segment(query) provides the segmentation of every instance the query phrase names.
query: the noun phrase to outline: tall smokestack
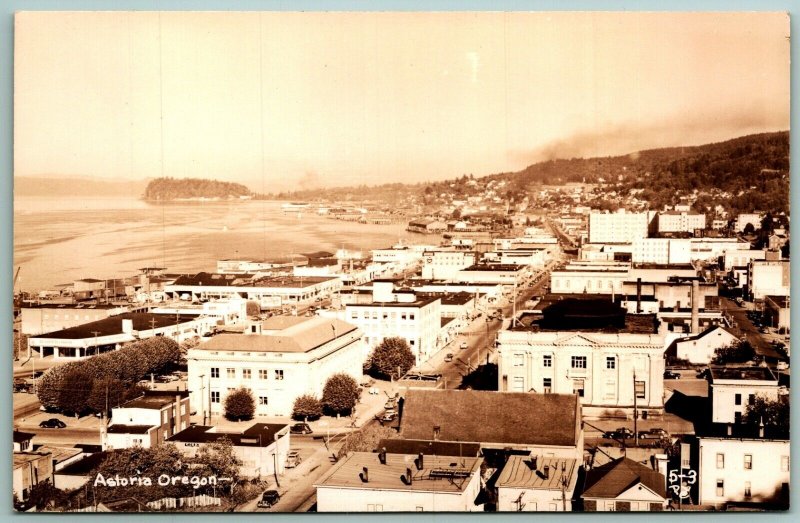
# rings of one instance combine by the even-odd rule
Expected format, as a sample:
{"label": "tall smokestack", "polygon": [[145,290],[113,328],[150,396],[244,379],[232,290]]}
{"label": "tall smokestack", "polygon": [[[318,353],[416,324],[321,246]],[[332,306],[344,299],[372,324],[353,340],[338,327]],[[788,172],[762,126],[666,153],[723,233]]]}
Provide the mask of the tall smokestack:
{"label": "tall smokestack", "polygon": [[700,298],[699,285],[699,281],[696,279],[692,281],[691,311],[691,334],[699,334],[699,302]]}
{"label": "tall smokestack", "polygon": [[641,314],[641,286],[642,282],[641,278],[637,278],[637,306],[636,310],[637,314]]}

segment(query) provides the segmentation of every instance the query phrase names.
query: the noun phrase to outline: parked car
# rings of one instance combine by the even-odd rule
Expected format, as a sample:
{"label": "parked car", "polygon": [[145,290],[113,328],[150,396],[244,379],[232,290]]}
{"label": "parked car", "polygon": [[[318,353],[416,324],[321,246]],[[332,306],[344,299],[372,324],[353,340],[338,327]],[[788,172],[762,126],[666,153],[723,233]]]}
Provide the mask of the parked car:
{"label": "parked car", "polygon": [[699,370],[698,369],[696,376],[699,379],[707,379],[709,375],[709,369],[707,368],[703,368]]}
{"label": "parked car", "polygon": [[268,508],[272,506],[277,503],[280,499],[280,495],[277,490],[266,490],[262,495],[262,497],[256,505],[260,508]]}
{"label": "parked car", "polygon": [[634,433],[631,429],[624,427],[620,427],[613,431],[610,431],[603,434],[603,437],[607,439],[630,439],[634,437]]}
{"label": "parked car", "polygon": [[776,369],[779,370],[786,370],[788,369],[788,365],[786,361],[779,361],[777,364]]}
{"label": "parked car", "polygon": [[672,371],[668,370],[664,372],[663,378],[666,379],[680,379],[681,375],[679,373]]}
{"label": "parked car", "polygon": [[396,406],[395,399],[393,398],[391,398],[385,403],[384,408],[385,409],[394,409]]}
{"label": "parked car", "polygon": [[643,431],[639,431],[639,439],[664,439],[669,437],[669,433],[665,430],[661,428],[653,428]]}
{"label": "parked car", "polygon": [[66,424],[62,421],[56,418],[52,418],[47,420],[42,421],[39,425],[42,428],[65,428]]}
{"label": "parked car", "polygon": [[451,353],[447,353],[444,360],[446,362],[452,362],[454,358],[454,355]]}
{"label": "parked car", "polygon": [[309,434],[314,433],[310,427],[307,423],[296,423],[290,427],[290,434]]}
{"label": "parked car", "polygon": [[462,349],[463,350],[468,348],[468,344],[465,341],[460,344],[460,349]]}
{"label": "parked car", "polygon": [[379,420],[381,424],[394,422],[393,421],[397,418],[397,416],[396,412],[392,411],[386,411],[380,418]]}
{"label": "parked car", "polygon": [[287,455],[286,468],[293,468],[299,465],[303,461],[299,454],[299,450],[291,450]]}

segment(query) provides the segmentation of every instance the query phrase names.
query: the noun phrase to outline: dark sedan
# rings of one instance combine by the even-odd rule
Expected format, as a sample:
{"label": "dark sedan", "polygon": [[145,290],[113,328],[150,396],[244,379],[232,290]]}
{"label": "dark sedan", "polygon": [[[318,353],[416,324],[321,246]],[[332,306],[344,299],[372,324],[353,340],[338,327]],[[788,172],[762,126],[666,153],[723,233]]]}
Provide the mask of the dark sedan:
{"label": "dark sedan", "polygon": [[39,425],[39,427],[44,428],[65,428],[66,424],[62,421],[56,418],[52,418],[47,420],[42,421]]}

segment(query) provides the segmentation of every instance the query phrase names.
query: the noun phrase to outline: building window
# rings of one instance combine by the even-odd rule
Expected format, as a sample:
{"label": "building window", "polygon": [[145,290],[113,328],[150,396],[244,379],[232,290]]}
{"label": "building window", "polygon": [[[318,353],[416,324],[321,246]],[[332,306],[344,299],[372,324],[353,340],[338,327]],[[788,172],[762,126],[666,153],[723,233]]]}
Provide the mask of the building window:
{"label": "building window", "polygon": [[544,393],[550,393],[552,389],[552,378],[543,378],[543,387]]}
{"label": "building window", "polygon": [[748,405],[752,405],[751,406],[755,404],[755,395],[753,394],[749,394],[748,399]]}
{"label": "building window", "polygon": [[516,367],[522,367],[524,363],[523,354],[514,354],[513,357],[513,366]]}
{"label": "building window", "polygon": [[251,369],[242,369],[243,379],[251,379]]}
{"label": "building window", "polygon": [[219,368],[215,367],[213,367],[209,370],[211,370],[211,378],[219,378]]}
{"label": "building window", "polygon": [[742,403],[742,395],[738,393],[735,395],[734,401],[735,399],[735,405],[741,405]]}
{"label": "building window", "polygon": [[716,456],[716,468],[719,469],[724,469],[724,453],[717,453]]}
{"label": "building window", "polygon": [[262,406],[267,406],[268,404],[268,397],[264,396],[259,396],[259,405]]}
{"label": "building window", "polygon": [[235,368],[227,368],[227,378],[230,379],[235,379],[236,375]]}
{"label": "building window", "polygon": [[615,369],[616,367],[616,358],[614,357],[607,357],[606,360],[606,368],[609,369]]}
{"label": "building window", "polygon": [[513,392],[524,392],[524,378],[522,377],[514,377],[513,380]]}
{"label": "building window", "polygon": [[219,403],[220,401],[220,392],[218,391],[211,391],[211,403]]}
{"label": "building window", "polygon": [[283,380],[284,378],[284,371],[279,369],[276,369],[275,372],[275,380]]}
{"label": "building window", "polygon": [[574,369],[585,369],[586,367],[587,360],[586,356],[571,356],[571,367]]}
{"label": "building window", "polygon": [[544,355],[543,358],[543,367],[552,367],[552,355]]}
{"label": "building window", "polygon": [[786,472],[790,471],[789,470],[789,456],[782,456],[781,459],[781,471]]}
{"label": "building window", "polygon": [[414,313],[410,313],[409,315],[409,319],[412,320],[416,319],[415,318],[415,314]]}
{"label": "building window", "polygon": [[752,454],[745,454],[744,457],[744,469],[747,470],[751,470],[752,468]]}
{"label": "building window", "polygon": [[578,395],[580,397],[584,397],[584,381],[583,379],[579,379],[577,380],[573,380],[573,393]]}
{"label": "building window", "polygon": [[719,478],[716,482],[716,496],[719,497],[723,497],[724,495],[724,480]]}
{"label": "building window", "polygon": [[734,415],[734,421],[736,424],[740,424],[742,421],[742,412],[735,412]]}
{"label": "building window", "polygon": [[746,483],[745,481],[744,492],[744,497],[747,498],[751,498],[751,482],[747,481]]}
{"label": "building window", "polygon": [[636,381],[634,382],[635,388],[635,392],[636,398],[640,399],[644,399],[646,396],[646,389],[645,382],[643,381]]}

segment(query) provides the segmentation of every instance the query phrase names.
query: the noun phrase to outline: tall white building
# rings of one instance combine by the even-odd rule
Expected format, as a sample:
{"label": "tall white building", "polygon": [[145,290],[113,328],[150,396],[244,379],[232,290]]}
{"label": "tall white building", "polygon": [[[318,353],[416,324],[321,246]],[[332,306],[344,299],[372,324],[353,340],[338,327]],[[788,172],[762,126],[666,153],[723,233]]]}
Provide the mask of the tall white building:
{"label": "tall white building", "polygon": [[773,508],[783,508],[788,505],[789,499],[790,467],[790,440],[786,438],[759,437],[755,435],[744,437],[729,436],[713,437],[702,437],[698,439],[699,455],[698,476],[699,504],[708,505],[723,506],[729,503],[768,504]]}
{"label": "tall white building", "polygon": [[590,213],[589,218],[589,243],[630,243],[637,238],[648,237],[649,221],[648,213],[630,213],[622,210],[615,213]]}
{"label": "tall white building", "polygon": [[767,259],[765,260],[752,260],[748,266],[748,274],[747,278],[749,293],[752,300],[761,300],[768,295],[790,295],[790,277],[791,271],[790,260],[786,259]]}
{"label": "tall white building", "polygon": [[706,228],[706,215],[694,212],[678,211],[667,211],[658,214],[658,233],[668,233],[683,232],[694,233],[695,230],[702,230]]}
{"label": "tall white building", "polygon": [[188,352],[188,386],[191,393],[191,403],[201,413],[222,414],[226,394],[241,387],[250,388],[256,401],[256,416],[291,416],[294,400],[300,395],[311,394],[321,397],[324,385],[330,376],[337,373],[347,373],[357,380],[361,380],[364,350],[361,331],[355,326],[334,318],[283,316],[275,316],[263,322],[250,324],[243,334],[219,334]]}
{"label": "tall white building", "polygon": [[607,300],[564,300],[558,304],[563,310],[552,312],[545,308],[544,318],[535,319],[535,315],[522,314],[522,325],[501,331],[498,336],[499,391],[577,394],[581,399],[585,416],[632,415],[635,408],[652,416],[663,413],[663,384],[665,337],[655,333],[654,316],[619,315],[591,318],[586,310],[607,311],[614,307]]}
{"label": "tall white building", "polygon": [[459,271],[475,264],[478,260],[478,255],[475,251],[455,250],[430,250],[423,253],[422,277],[426,279],[443,280],[450,280],[454,278]]}
{"label": "tall white building", "polygon": [[371,351],[386,338],[400,337],[406,340],[415,356],[418,364],[426,361],[442,347],[439,338],[441,327],[441,299],[436,296],[419,296],[413,292],[394,292],[392,281],[374,281],[372,300],[366,303],[351,303],[346,305],[345,314],[345,321],[359,327],[363,332],[367,352]]}
{"label": "tall white building", "polygon": [[734,226],[736,232],[744,232],[744,231],[748,224],[752,224],[755,231],[761,228],[761,224],[762,216],[760,213],[740,213],[736,218]]}
{"label": "tall white building", "polygon": [[632,251],[632,263],[669,264],[687,264],[691,262],[691,241],[687,239],[655,238],[641,238],[633,240]]}

